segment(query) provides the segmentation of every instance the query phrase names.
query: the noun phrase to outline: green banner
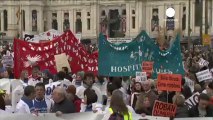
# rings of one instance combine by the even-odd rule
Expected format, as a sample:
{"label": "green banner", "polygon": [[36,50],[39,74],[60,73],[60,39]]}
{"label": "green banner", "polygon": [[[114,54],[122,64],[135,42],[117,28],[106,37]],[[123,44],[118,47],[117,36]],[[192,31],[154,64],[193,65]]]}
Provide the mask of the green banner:
{"label": "green banner", "polygon": [[145,61],[152,61],[154,62],[152,78],[157,78],[157,74],[160,73],[184,74],[184,70],[183,68],[181,55],[180,44],[180,38],[178,34],[176,38],[173,42],[172,42],[169,49],[165,51],[160,50],[158,45],[156,44],[154,40],[149,37],[145,31],[142,31],[133,41],[129,43],[113,44],[107,41],[104,36],[100,33],[99,44],[99,64],[98,62],[99,75],[110,76],[135,76],[136,71],[142,71],[142,62]]}

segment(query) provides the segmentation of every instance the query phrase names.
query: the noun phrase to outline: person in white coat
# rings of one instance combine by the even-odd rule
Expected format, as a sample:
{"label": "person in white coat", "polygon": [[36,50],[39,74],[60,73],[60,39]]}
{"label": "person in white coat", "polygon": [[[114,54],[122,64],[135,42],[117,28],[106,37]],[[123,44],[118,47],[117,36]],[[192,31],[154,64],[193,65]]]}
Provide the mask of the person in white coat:
{"label": "person in white coat", "polygon": [[95,78],[93,73],[87,72],[89,73],[85,73],[83,81],[83,85],[79,87],[77,87],[76,94],[79,98],[83,100],[84,98],[84,92],[87,88],[91,87],[90,88],[94,90],[98,97],[98,103],[102,103],[102,97],[103,97],[101,92],[100,89],[93,85],[94,84],[94,80]]}
{"label": "person in white coat", "polygon": [[33,104],[33,100],[35,97],[35,90],[34,86],[26,86],[24,90],[24,94],[22,98],[21,98],[16,107],[17,113],[26,113],[30,114],[31,113],[35,113],[35,109]]}

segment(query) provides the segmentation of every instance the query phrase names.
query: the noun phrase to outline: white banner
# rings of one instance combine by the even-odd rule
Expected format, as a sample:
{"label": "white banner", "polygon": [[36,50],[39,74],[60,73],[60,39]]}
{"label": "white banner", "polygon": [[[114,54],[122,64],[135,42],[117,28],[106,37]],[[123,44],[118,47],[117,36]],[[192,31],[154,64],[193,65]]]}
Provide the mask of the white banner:
{"label": "white banner", "polygon": [[132,41],[132,38],[108,38],[108,41],[112,43],[128,43]]}
{"label": "white banner", "polygon": [[194,106],[196,106],[198,102],[198,98],[200,94],[199,92],[196,93],[191,96],[191,97],[186,100],[184,104],[187,106],[188,106],[189,109],[193,107]]}
{"label": "white banner", "polygon": [[[29,114],[1,114],[0,116],[0,120],[102,120],[104,116],[104,114],[101,114],[89,112],[84,112],[86,113],[79,113],[65,114],[61,115],[63,116],[57,117],[54,113],[44,114],[39,114],[39,116],[37,116]],[[139,115],[133,114],[133,120],[141,120],[139,119],[144,120],[142,119],[147,120],[145,119],[152,120],[169,120],[169,118],[167,117],[159,117],[149,116],[141,117],[141,115]]]}
{"label": "white banner", "polygon": [[212,75],[209,70],[208,68],[207,70],[206,70],[196,73],[197,78],[199,81],[200,82],[207,80],[212,79]]}
{"label": "white banner", "polygon": [[136,82],[142,82],[147,80],[147,77],[146,72],[136,72]]}
{"label": "white banner", "polygon": [[63,34],[63,33],[60,32],[56,30],[52,29],[50,30],[49,30],[43,33],[41,33],[38,35],[34,35],[34,38],[31,39],[27,42],[32,42],[39,43],[40,40],[52,40],[57,37]]}
{"label": "white banner", "polygon": [[192,93],[194,90],[194,81],[193,81],[187,77],[185,77],[185,83],[191,90]]}

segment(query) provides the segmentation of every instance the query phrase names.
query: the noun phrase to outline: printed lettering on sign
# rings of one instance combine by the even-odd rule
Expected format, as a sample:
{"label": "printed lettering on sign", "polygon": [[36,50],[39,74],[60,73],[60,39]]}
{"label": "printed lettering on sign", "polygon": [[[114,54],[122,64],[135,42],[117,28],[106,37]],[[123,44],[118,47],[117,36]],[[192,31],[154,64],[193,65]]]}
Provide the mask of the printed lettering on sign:
{"label": "printed lettering on sign", "polygon": [[198,101],[198,98],[200,94],[198,91],[197,93],[196,93],[186,100],[184,104],[188,107],[188,109],[192,108],[192,107],[197,105]]}
{"label": "printed lettering on sign", "polygon": [[182,76],[177,74],[158,74],[157,87],[158,90],[167,91],[181,91],[181,86]]}
{"label": "printed lettering on sign", "polygon": [[153,113],[152,111],[153,116],[157,116],[170,117],[174,117],[176,113],[176,105],[172,104],[159,101],[156,100],[153,108]]}
{"label": "printed lettering on sign", "polygon": [[155,63],[151,62],[143,62],[142,65],[142,71],[147,73],[147,76],[151,77],[153,70],[153,64]]}
{"label": "printed lettering on sign", "polygon": [[197,78],[199,81],[200,82],[207,80],[212,79],[212,75],[210,71],[209,70],[209,69],[205,70],[204,70],[200,72],[196,73]]}

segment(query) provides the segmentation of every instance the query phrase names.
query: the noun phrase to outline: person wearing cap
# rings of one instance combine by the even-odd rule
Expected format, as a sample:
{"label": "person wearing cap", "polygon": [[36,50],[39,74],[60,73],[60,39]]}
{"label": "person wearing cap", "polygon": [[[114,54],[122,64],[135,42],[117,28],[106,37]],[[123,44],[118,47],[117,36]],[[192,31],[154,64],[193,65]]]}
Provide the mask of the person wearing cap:
{"label": "person wearing cap", "polygon": [[73,79],[72,84],[75,85],[76,88],[83,85],[83,81],[84,75],[85,73],[82,71],[81,71],[77,73],[76,78],[77,79]]}

